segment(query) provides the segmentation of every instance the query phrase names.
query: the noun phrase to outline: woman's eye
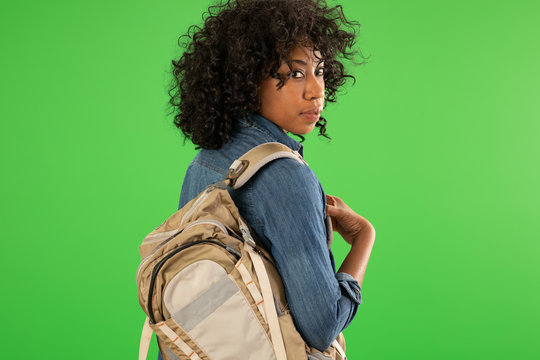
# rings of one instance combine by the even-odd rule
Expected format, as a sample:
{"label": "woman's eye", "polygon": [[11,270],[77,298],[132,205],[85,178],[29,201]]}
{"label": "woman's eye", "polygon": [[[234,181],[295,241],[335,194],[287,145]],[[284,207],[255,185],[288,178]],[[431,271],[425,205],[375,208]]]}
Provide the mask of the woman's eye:
{"label": "woman's eye", "polygon": [[291,73],[291,77],[296,78],[301,78],[303,77],[303,73],[301,71],[295,70],[297,71],[292,71]]}
{"label": "woman's eye", "polygon": [[319,68],[318,70],[317,68],[316,74],[317,76],[321,76],[324,75],[324,68]]}

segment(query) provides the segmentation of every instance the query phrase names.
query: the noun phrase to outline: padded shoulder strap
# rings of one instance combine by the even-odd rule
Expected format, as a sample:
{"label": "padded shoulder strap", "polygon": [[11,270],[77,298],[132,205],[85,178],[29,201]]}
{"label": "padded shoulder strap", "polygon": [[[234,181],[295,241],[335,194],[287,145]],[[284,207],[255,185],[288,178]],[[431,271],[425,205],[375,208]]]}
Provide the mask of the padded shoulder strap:
{"label": "padded shoulder strap", "polygon": [[290,158],[306,165],[308,165],[299,153],[291,149],[285,145],[277,142],[268,142],[255,147],[240,157],[231,164],[228,175],[226,179],[230,181],[229,185],[234,189],[237,189],[244,185],[256,172],[266,164],[276,159],[285,157]]}

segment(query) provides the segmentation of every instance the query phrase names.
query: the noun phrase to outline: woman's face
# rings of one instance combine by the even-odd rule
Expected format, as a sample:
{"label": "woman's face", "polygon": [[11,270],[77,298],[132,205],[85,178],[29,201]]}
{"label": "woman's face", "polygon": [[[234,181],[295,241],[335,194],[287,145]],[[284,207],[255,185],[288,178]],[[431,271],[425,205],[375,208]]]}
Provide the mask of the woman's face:
{"label": "woman's face", "polygon": [[[261,104],[259,114],[281,127],[284,131],[302,135],[311,132],[319,118],[324,105],[325,85],[323,71],[323,64],[309,48],[299,46],[292,49],[288,56],[292,71],[286,63],[281,64],[277,72],[285,76],[286,82],[279,90],[276,86],[280,80],[269,77],[262,81],[259,93]],[[291,71],[291,75],[288,79],[286,75]],[[316,53],[320,58],[320,53]]]}

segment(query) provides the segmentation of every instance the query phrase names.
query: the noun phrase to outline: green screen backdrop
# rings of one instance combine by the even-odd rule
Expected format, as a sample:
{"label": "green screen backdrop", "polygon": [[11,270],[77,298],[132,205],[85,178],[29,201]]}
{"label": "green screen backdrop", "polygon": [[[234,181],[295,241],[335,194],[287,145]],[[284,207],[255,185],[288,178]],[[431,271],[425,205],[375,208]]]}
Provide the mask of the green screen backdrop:
{"label": "green screen backdrop", "polygon": [[[304,143],[306,160],[318,176],[326,192],[340,197],[375,226],[377,236],[362,289],[363,302],[346,334],[349,359],[540,359],[539,216],[540,92],[540,5],[536,0],[368,1],[342,0],[345,14],[363,25],[357,42],[369,63],[348,69],[358,78],[355,85],[350,84],[325,111],[331,142],[311,134]],[[199,24],[209,1],[28,1],[1,4],[1,152],[2,156],[1,329],[2,359],[136,359],[144,315],[137,301],[135,275],[139,260],[138,247],[144,236],[176,210],[185,168],[196,153],[193,144],[185,143],[167,111],[170,62],[180,54],[176,39],[192,24]],[[349,246],[338,237],[332,246],[339,262],[344,258]],[[154,340],[150,358],[158,356]]]}

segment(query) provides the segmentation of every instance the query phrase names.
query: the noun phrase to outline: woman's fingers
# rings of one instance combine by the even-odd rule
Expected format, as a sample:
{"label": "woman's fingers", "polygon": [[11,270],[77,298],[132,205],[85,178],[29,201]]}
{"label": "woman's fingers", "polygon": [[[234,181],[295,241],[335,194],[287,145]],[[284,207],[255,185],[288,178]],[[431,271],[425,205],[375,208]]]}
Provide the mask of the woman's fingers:
{"label": "woman's fingers", "polygon": [[327,204],[329,204],[335,206],[339,208],[343,208],[351,210],[345,203],[342,199],[336,196],[334,196],[326,194]]}
{"label": "woman's fingers", "polygon": [[327,199],[327,213],[331,216],[338,216],[343,215],[343,209],[344,211],[343,202],[338,198],[330,195],[326,195]]}
{"label": "woman's fingers", "polygon": [[326,198],[328,206],[329,205],[335,205],[335,201],[333,197],[327,194],[326,193]]}
{"label": "woman's fingers", "polygon": [[360,232],[374,230],[369,221],[353,211],[346,203],[338,197],[326,194],[327,203],[326,212],[332,219],[332,223],[335,231],[338,231],[349,244]]}
{"label": "woman's fingers", "polygon": [[338,206],[330,205],[328,203],[326,210],[328,211],[326,211],[329,216],[336,218],[340,218],[347,215],[347,211],[346,209],[337,207]]}

